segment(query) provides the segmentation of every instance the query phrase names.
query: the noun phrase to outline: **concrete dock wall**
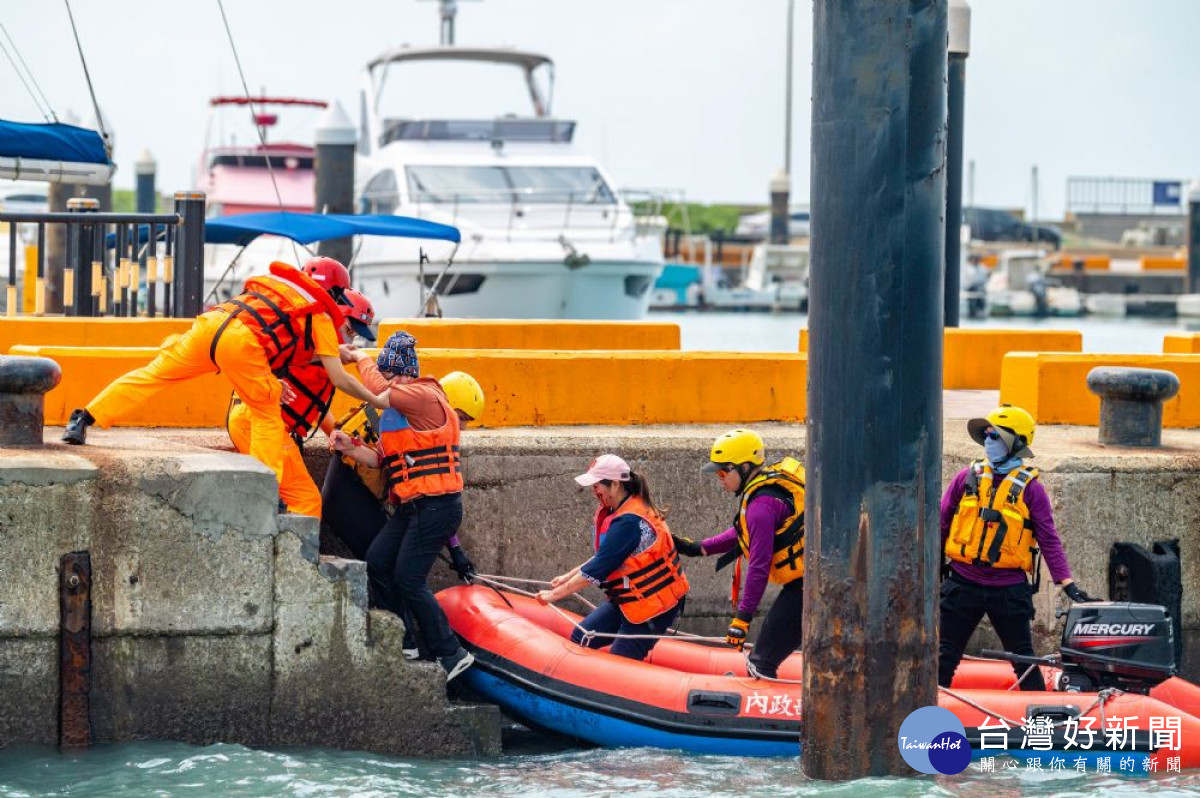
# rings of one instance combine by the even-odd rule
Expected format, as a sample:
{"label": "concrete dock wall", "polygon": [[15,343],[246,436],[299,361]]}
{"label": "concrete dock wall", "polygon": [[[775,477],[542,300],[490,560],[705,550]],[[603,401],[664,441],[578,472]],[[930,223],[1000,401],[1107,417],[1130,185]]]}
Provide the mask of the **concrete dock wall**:
{"label": "concrete dock wall", "polygon": [[[726,427],[660,427],[632,429],[562,428],[539,430],[469,430],[464,434],[465,518],[461,538],[481,572],[546,580],[583,562],[592,554],[590,525],[596,502],[589,491],[577,487],[571,477],[583,472],[593,457],[608,452],[619,454],[649,479],[654,500],[669,507],[668,522],[674,533],[700,540],[728,527],[735,511],[735,499],[720,490],[713,476],[699,473],[714,438]],[[1113,450],[1098,445],[1094,428],[1040,428],[1033,463],[1041,469],[1075,579],[1092,595],[1107,596],[1109,548],[1117,540],[1144,544],[1177,537],[1181,539],[1184,590],[1182,619],[1186,628],[1200,629],[1200,443],[1200,433],[1168,430],[1164,434],[1164,450]],[[732,567],[715,574],[715,557],[683,560],[692,586],[682,627],[690,631],[723,634],[731,613],[729,594]],[[982,453],[968,438],[963,420],[948,420],[944,429],[943,490],[957,472]],[[800,425],[754,425],[767,442],[767,458],[805,454],[805,432]],[[1044,571],[1036,623],[1044,649],[1055,648],[1060,630],[1054,619],[1054,602],[1066,602]],[[321,444],[311,443],[305,455],[320,485],[329,456]],[[434,568],[434,583],[444,586],[455,582],[447,566]]]}
{"label": "concrete dock wall", "polygon": [[420,756],[499,753],[499,718],[494,707],[454,706],[446,699],[444,674],[435,663],[407,663],[400,654],[402,626],[391,614],[368,610],[364,564],[320,557],[317,520],[277,515],[275,477],[256,461],[237,455],[128,436],[115,447],[0,451],[0,746],[15,742],[57,742],[59,630],[58,567],[63,553],[89,551],[92,565],[92,663],[91,716],[96,740],[171,739],[200,744],[221,741],[257,746],[320,745]]}
{"label": "concrete dock wall", "polygon": [[[221,740],[256,745],[322,745],[421,756],[497,751],[499,719],[494,709],[448,704],[438,666],[406,663],[400,655],[401,624],[387,612],[368,610],[364,563],[334,557],[337,540],[321,540],[314,520],[275,515],[275,487],[270,473],[250,459],[214,449],[228,444],[217,430],[96,430],[82,450],[56,445],[57,430],[48,428],[44,450],[0,449],[0,741],[52,743],[57,737],[58,655],[58,565],[62,554],[87,549],[94,563],[92,716],[98,741],[161,738],[203,743]],[[545,580],[589,558],[594,498],[571,480],[598,454],[615,451],[648,477],[655,500],[668,506],[671,530],[698,539],[725,529],[736,505],[700,467],[722,426],[578,427],[467,430],[464,439],[466,482],[463,544],[481,572]],[[1200,630],[1200,433],[1167,429],[1161,450],[1106,449],[1095,442],[1094,428],[1039,428],[1035,448],[1075,578],[1092,595],[1107,595],[1108,551],[1115,541],[1182,540],[1184,628]],[[680,628],[702,634],[722,634],[730,616],[730,572],[714,573],[715,558],[684,560],[693,587]],[[958,418],[944,428],[943,486],[979,452]],[[1053,609],[1065,601],[1044,575],[1035,624],[1040,651],[1054,651],[1059,632]],[[805,429],[797,424],[761,424],[770,457],[805,454]],[[310,468],[320,481],[330,454],[315,440],[305,449]],[[434,588],[456,582],[448,566],[435,565]],[[990,642],[984,628],[975,647]]]}

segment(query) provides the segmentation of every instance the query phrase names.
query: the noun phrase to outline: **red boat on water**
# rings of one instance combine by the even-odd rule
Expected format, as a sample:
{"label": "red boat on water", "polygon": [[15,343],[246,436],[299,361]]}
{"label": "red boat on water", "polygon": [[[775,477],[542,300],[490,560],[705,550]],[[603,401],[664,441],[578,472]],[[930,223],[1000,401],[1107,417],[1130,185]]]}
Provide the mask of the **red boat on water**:
{"label": "red boat on water", "polygon": [[[779,669],[780,682],[749,678],[742,655],[730,648],[677,638],[660,641],[644,663],[572,644],[568,638],[579,615],[563,614],[528,597],[480,586],[460,586],[437,594],[452,627],[478,661],[462,677],[471,688],[526,724],[604,746],[673,748],[703,753],[794,757],[800,750],[802,656],[794,654]],[[1067,688],[1044,692],[1010,690],[1017,679],[1010,661],[969,659],[961,664],[951,690],[940,693],[939,704],[962,720],[975,757],[1005,755],[1021,758],[1062,756],[1071,758],[1134,757],[1139,773],[1145,760],[1156,758],[1162,771],[1174,757],[1182,768],[1200,767],[1200,688],[1174,675],[1170,619],[1160,607],[1106,602],[1074,605],[1068,616],[1062,664],[1040,666],[1048,684]]]}
{"label": "red boat on water", "polygon": [[[229,96],[210,99],[213,110],[196,178],[197,189],[207,194],[210,216],[276,211],[313,212],[315,177],[314,166],[315,149],[311,144],[268,140],[268,135],[280,122],[280,111],[284,109],[305,109],[324,110],[328,105],[327,101],[288,97],[261,96],[257,97]],[[231,129],[243,130],[249,142],[238,143]],[[297,125],[289,125],[289,135],[295,131]],[[220,143],[210,144],[214,134]]]}

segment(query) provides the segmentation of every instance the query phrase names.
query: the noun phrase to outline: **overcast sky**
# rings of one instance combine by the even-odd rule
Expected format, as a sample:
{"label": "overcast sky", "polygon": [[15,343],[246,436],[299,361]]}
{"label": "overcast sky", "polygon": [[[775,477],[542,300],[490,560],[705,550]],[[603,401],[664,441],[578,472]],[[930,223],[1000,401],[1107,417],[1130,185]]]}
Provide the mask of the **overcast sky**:
{"label": "overcast sky", "polygon": [[[620,186],[677,189],[694,201],[766,202],[768,178],[784,163],[786,0],[460,0],[456,40],[463,45],[507,44],[545,52],[557,61],[555,116],[578,120],[577,141],[600,160]],[[1191,179],[1200,175],[1200,105],[1194,94],[1200,72],[1200,1],[1188,0],[973,0],[972,52],[967,66],[966,157],[976,163],[974,194],[977,205],[1029,208],[1032,197],[1031,167],[1038,164],[1040,216],[1061,217],[1068,175]],[[204,143],[209,96],[241,92],[216,0],[73,0],[72,5],[99,101],[116,134],[117,186],[133,186],[133,161],[145,147],[158,159],[161,191],[191,188],[192,170]],[[429,0],[225,0],[233,32],[251,90],[338,100],[356,118],[358,76],[365,60],[398,44],[437,44],[438,4]],[[0,18],[59,116],[70,110],[86,121],[92,110],[64,5],[53,0],[0,0]],[[812,2],[796,0],[792,191],[801,202],[809,189]],[[5,58],[0,60],[0,119],[40,121],[40,115]],[[490,89],[471,85],[452,89],[465,117],[490,99]]]}

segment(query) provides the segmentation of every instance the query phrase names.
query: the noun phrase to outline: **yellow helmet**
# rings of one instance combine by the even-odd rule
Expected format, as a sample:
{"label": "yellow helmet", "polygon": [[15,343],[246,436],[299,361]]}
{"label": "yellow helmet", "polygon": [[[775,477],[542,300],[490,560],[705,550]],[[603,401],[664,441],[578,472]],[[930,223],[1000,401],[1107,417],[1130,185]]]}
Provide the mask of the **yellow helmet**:
{"label": "yellow helmet", "polygon": [[710,463],[704,467],[704,471],[714,471],[723,464],[739,465],[745,462],[761,466],[764,462],[764,444],[762,439],[757,433],[747,429],[735,429],[721,435],[714,441],[710,453]]}
{"label": "yellow helmet", "polygon": [[991,412],[984,418],[971,419],[968,423],[968,431],[971,437],[978,443],[982,444],[984,440],[983,433],[989,426],[1000,427],[1010,430],[1028,447],[1034,440],[1036,423],[1032,415],[1022,408],[1011,405],[1002,405]]}
{"label": "yellow helmet", "polygon": [[485,405],[485,397],[480,385],[472,376],[460,371],[455,371],[445,376],[439,380],[451,407],[464,413],[472,420],[479,420],[483,413]]}

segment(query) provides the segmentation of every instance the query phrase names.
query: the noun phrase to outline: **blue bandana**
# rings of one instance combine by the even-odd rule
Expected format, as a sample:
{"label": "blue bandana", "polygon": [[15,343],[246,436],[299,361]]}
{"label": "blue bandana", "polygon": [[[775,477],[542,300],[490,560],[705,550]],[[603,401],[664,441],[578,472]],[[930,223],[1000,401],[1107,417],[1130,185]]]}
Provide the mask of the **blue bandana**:
{"label": "blue bandana", "polygon": [[386,371],[393,374],[416,378],[420,376],[419,363],[416,351],[416,339],[410,334],[404,331],[393,332],[380,351],[377,360],[377,365],[381,371]]}

